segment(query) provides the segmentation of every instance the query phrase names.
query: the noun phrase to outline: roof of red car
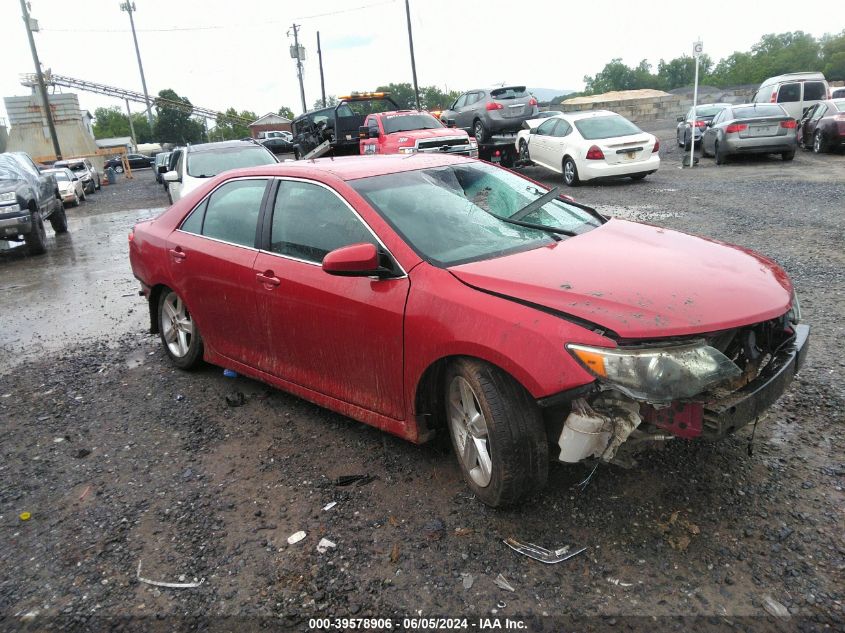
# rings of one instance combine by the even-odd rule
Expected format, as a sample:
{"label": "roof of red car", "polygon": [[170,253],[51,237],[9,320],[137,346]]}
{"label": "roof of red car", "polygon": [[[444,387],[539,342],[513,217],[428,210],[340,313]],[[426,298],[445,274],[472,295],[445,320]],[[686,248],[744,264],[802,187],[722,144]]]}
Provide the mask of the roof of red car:
{"label": "roof of red car", "polygon": [[236,170],[238,175],[269,175],[306,177],[316,171],[330,173],[343,180],[353,180],[367,177],[442,166],[446,165],[473,162],[469,157],[428,154],[356,156],[321,158],[310,160],[290,161],[248,169]]}

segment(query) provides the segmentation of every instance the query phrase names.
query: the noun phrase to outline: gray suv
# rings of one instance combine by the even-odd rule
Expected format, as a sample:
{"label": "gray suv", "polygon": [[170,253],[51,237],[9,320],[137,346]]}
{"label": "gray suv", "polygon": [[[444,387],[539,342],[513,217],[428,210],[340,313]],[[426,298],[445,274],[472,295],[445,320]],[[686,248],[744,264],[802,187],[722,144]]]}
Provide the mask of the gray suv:
{"label": "gray suv", "polygon": [[440,116],[442,122],[448,124],[450,120],[454,120],[456,127],[463,129],[476,138],[480,144],[489,140],[491,134],[496,134],[516,132],[520,130],[523,122],[535,118],[538,111],[537,100],[527,91],[525,86],[506,86],[501,88],[471,90],[461,95],[448,109],[443,111]]}

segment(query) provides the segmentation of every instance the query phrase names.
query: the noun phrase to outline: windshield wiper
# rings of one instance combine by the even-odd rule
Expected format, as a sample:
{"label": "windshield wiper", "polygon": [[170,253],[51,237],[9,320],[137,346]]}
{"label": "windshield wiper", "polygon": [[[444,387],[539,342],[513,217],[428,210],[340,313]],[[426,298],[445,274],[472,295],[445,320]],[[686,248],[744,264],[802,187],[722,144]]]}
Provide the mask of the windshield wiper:
{"label": "windshield wiper", "polygon": [[534,200],[509,217],[510,220],[517,221],[543,206],[552,200],[559,197],[559,188],[554,186],[551,190]]}

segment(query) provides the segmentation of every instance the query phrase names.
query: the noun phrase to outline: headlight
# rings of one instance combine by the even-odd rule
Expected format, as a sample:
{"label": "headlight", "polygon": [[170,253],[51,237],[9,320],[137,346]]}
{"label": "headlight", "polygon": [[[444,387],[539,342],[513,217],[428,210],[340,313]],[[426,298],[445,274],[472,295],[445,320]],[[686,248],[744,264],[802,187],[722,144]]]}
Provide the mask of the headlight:
{"label": "headlight", "polygon": [[4,193],[0,193],[0,204],[4,204],[13,203],[17,201],[17,197],[15,192],[8,192]]}
{"label": "headlight", "polygon": [[800,304],[797,295],[793,289],[791,301],[791,306],[789,311],[787,312],[786,317],[788,322],[797,325],[801,320],[801,313]]}
{"label": "headlight", "polygon": [[605,382],[633,398],[653,402],[665,402],[694,396],[721,382],[741,376],[741,370],[729,359],[716,349],[701,342],[684,345],[636,349],[624,348],[612,349],[570,344],[566,347],[589,371]]}
{"label": "headlight", "polygon": [[474,138],[470,138],[469,141],[470,146],[474,148],[477,148],[478,144],[477,140]]}
{"label": "headlight", "polygon": [[399,153],[404,154],[411,154],[415,152],[417,148],[413,147],[402,147],[398,148]]}

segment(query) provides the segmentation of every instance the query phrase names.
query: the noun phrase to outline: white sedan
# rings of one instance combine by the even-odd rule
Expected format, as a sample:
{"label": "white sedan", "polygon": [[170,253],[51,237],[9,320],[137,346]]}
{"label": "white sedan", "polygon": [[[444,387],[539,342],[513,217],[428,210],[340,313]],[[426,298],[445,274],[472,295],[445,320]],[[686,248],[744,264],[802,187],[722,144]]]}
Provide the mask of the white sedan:
{"label": "white sedan", "polygon": [[580,113],[563,113],[547,119],[534,128],[520,131],[515,142],[522,161],[536,164],[563,175],[564,182],[570,186],[576,186],[579,182],[597,179],[627,177],[638,180],[657,171],[660,164],[658,138],[643,131],[627,119],[613,112],[599,110]]}

